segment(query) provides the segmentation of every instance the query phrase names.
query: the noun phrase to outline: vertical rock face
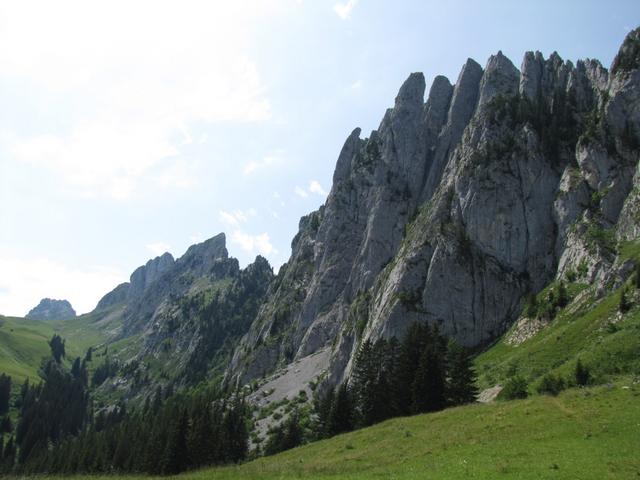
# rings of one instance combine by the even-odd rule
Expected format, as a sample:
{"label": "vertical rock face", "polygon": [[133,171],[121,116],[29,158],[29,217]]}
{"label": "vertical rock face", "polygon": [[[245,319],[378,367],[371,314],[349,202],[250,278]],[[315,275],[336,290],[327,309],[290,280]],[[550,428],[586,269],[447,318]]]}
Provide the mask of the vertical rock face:
{"label": "vertical rock face", "polygon": [[490,58],[484,70],[473,60],[466,61],[454,87],[445,77],[436,77],[424,102],[425,83],[422,74],[412,73],[399,90],[394,106],[386,112],[378,129],[362,140],[359,128],[349,136],[338,158],[332,189],[324,207],[301,220],[299,232],[292,244],[292,255],[268,290],[266,301],[236,351],[228,374],[243,382],[323,348],[331,347],[332,359],[327,379],[334,384],[348,374],[353,355],[362,339],[401,335],[413,321],[435,323],[448,335],[469,346],[483,345],[499,336],[519,315],[524,295],[571,271],[592,280],[611,267],[616,252],[589,239],[590,232],[601,231],[625,240],[637,239],[640,200],[637,168],[640,139],[640,109],[639,30],[627,37],[610,73],[596,61],[564,62],[556,52],[547,60],[538,52],[525,54],[520,72],[501,52]]}
{"label": "vertical rock face", "polygon": [[133,272],[130,278],[129,296],[134,297],[138,297],[143,293],[147,286],[153,283],[163,273],[173,266],[174,262],[173,256],[167,252],[163,254],[163,255],[148,261],[145,265],[140,267]]}

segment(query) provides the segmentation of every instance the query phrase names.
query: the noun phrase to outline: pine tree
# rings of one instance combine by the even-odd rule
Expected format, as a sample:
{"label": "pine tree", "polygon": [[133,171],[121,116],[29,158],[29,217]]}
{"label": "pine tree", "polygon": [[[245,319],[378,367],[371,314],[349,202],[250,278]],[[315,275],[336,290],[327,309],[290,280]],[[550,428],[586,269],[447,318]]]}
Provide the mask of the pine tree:
{"label": "pine tree", "polygon": [[0,415],[4,415],[8,412],[10,404],[11,384],[11,377],[5,374],[0,374]]}
{"label": "pine tree", "polygon": [[315,432],[318,438],[326,438],[332,436],[330,425],[330,415],[335,396],[335,388],[331,385],[324,395],[316,395],[314,402],[314,408],[317,419],[315,427]]}
{"label": "pine tree", "polygon": [[414,413],[421,413],[441,410],[445,405],[445,382],[444,359],[440,350],[434,341],[425,347],[421,357],[412,387],[413,401],[413,409]]}
{"label": "pine tree", "polygon": [[467,350],[454,342],[450,342],[447,355],[448,374],[447,389],[447,395],[448,403],[452,405],[461,405],[474,402],[478,394],[476,383],[476,376],[471,358]]}
{"label": "pine tree", "polygon": [[248,432],[245,420],[246,412],[246,406],[243,398],[240,398],[239,392],[235,392],[231,406],[227,407],[222,425],[221,433],[224,439],[225,454],[223,460],[226,462],[237,462],[245,458],[248,452]]}
{"label": "pine tree", "polygon": [[11,433],[13,429],[13,425],[11,419],[9,415],[5,415],[0,423],[0,432],[3,433]]}
{"label": "pine tree", "polygon": [[331,436],[346,432],[353,430],[354,426],[353,418],[354,416],[354,410],[350,393],[347,385],[345,381],[338,389],[333,399],[330,409],[328,423],[328,435]]}
{"label": "pine tree", "polygon": [[198,410],[197,414],[193,419],[188,439],[188,446],[192,463],[195,467],[199,467],[212,464],[214,460],[214,450],[215,446],[213,442],[213,438],[214,434],[213,429],[210,409],[208,405],[204,405]]}
{"label": "pine tree", "polygon": [[420,359],[425,347],[429,340],[429,330],[423,325],[414,322],[409,328],[400,347],[397,369],[393,376],[395,386],[396,408],[399,415],[410,415],[413,411],[413,386]]}
{"label": "pine tree", "polygon": [[61,358],[65,358],[65,342],[58,334],[54,334],[49,343],[51,350],[52,355],[56,362],[60,364]]}
{"label": "pine tree", "polygon": [[165,475],[180,473],[185,470],[189,462],[189,454],[187,446],[188,426],[188,417],[186,411],[182,411],[176,415],[166,443],[164,454],[161,460],[161,473]]}
{"label": "pine tree", "polygon": [[15,443],[13,435],[9,440],[5,446],[3,454],[3,462],[7,470],[10,470],[14,466],[16,453],[16,448]]}
{"label": "pine tree", "polygon": [[356,358],[352,378],[352,386],[358,419],[358,423],[363,426],[368,426],[374,423],[374,410],[376,374],[373,356],[373,346],[370,340],[366,340],[361,346]]}

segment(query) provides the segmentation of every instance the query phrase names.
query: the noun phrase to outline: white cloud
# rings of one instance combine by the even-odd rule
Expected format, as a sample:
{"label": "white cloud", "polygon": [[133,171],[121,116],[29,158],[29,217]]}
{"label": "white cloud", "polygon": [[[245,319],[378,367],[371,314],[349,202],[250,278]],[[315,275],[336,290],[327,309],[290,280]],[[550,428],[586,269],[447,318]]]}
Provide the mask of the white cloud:
{"label": "white cloud", "polygon": [[362,80],[358,80],[351,84],[350,88],[353,90],[358,90],[362,89],[363,84]]}
{"label": "white cloud", "polygon": [[167,244],[163,242],[158,242],[154,243],[151,243],[146,245],[146,247],[150,252],[156,256],[162,255],[164,253],[169,251],[171,247]]}
{"label": "white cloud", "polygon": [[231,212],[223,210],[219,211],[219,217],[222,222],[228,225],[233,226],[237,226],[244,223],[247,223],[250,218],[257,216],[257,211],[251,207],[250,209],[245,211],[241,210],[235,210]]}
{"label": "white cloud", "polygon": [[294,193],[298,196],[302,198],[308,198],[310,194],[316,194],[321,196],[326,197],[328,194],[317,180],[311,180],[309,184],[308,189],[304,189],[298,185],[294,187]]}
{"label": "white cloud", "polygon": [[320,183],[316,180],[312,180],[309,185],[309,192],[317,194],[321,196],[327,196],[327,192],[323,189]]}
{"label": "white cloud", "polygon": [[294,190],[295,194],[302,198],[304,198],[308,197],[308,192],[307,194],[306,190],[299,186],[295,186]]}
{"label": "white cloud", "polygon": [[6,315],[24,316],[30,309],[36,306],[41,299],[46,297],[69,300],[77,313],[84,313],[93,309],[101,297],[127,278],[121,272],[112,268],[101,266],[92,266],[80,268],[73,268],[44,257],[36,258],[19,258],[18,256],[2,255],[0,259],[0,313]]}
{"label": "white cloud", "polygon": [[334,5],[333,10],[342,20],[347,20],[350,16],[351,12],[358,2],[358,0],[348,0],[345,2],[339,2]]}
{"label": "white cloud", "polygon": [[231,243],[239,246],[244,251],[253,255],[258,254],[258,253],[266,257],[273,253],[277,253],[270,241],[269,235],[266,233],[256,235],[252,235],[240,230],[235,230],[231,236]]}
{"label": "white cloud", "polygon": [[243,169],[243,173],[246,175],[251,174],[257,171],[269,169],[271,167],[279,166],[284,162],[283,158],[279,155],[269,155],[258,161],[252,161],[246,164]]}
{"label": "white cloud", "polygon": [[7,147],[15,159],[32,163],[51,170],[82,195],[103,195],[120,199],[129,198],[140,186],[142,178],[163,163],[168,173],[156,186],[165,187],[185,185],[194,180],[192,176],[177,183],[168,181],[175,163],[181,161],[182,149],[194,142],[194,138],[207,139],[203,134],[190,132],[190,125],[224,121],[254,122],[269,119],[272,112],[259,73],[249,53],[251,42],[249,27],[274,11],[279,2],[258,0],[230,2],[210,2],[190,0],[179,3],[148,1],[127,2],[123,0],[100,4],[81,1],[37,2],[26,0],[18,2],[3,2],[0,6],[0,44],[12,48],[0,48],[0,79],[8,79],[10,85],[28,85],[28,92],[16,87],[15,95],[30,95],[32,91],[39,100],[34,107],[45,113],[53,105],[65,113],[59,125],[51,125],[48,130],[15,136]]}

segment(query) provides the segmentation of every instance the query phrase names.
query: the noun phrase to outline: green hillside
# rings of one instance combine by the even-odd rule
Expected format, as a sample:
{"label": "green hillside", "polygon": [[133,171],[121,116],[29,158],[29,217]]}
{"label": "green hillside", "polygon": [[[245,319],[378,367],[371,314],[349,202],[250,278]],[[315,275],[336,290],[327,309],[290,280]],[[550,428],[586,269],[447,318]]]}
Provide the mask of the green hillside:
{"label": "green hillside", "polygon": [[[568,293],[576,298],[559,312],[554,319],[531,337],[520,343],[512,341],[521,329],[517,324],[495,345],[479,356],[476,361],[480,387],[484,388],[503,382],[511,375],[517,373],[525,378],[533,388],[544,375],[549,373],[567,379],[571,377],[578,359],[589,367],[595,383],[601,384],[626,374],[640,375],[640,292],[634,284],[635,276],[624,285],[612,291],[602,299],[596,300],[592,287],[576,284],[567,286]],[[621,296],[624,289],[630,309],[624,313],[620,311]],[[557,287],[557,283],[538,294],[539,302],[543,302],[550,288]]]}
{"label": "green hillside", "polygon": [[12,317],[0,317],[0,372],[10,375],[15,382],[22,383],[26,377],[35,378],[42,358],[49,355],[50,350],[47,343],[54,333],[51,323]]}
{"label": "green hillside", "polygon": [[[569,390],[557,397],[537,396],[526,400],[462,407],[431,414],[395,419],[372,427],[294,449],[272,457],[261,458],[239,466],[209,469],[174,477],[181,479],[321,479],[325,478],[358,479],[382,478],[407,479],[492,479],[496,478],[523,479],[608,479],[637,478],[640,473],[640,387],[629,378],[622,378],[613,385]],[[126,476],[121,479],[150,478]]]}
{"label": "green hillside", "polygon": [[67,362],[84,353],[88,347],[98,345],[104,342],[108,335],[108,328],[113,328],[112,324],[103,323],[104,315],[88,314],[70,320],[58,321],[41,321],[15,317],[8,317],[0,316],[0,372],[10,375],[15,385],[21,384],[26,378],[36,379],[42,359],[50,355],[49,341],[54,334],[60,334],[66,341]]}

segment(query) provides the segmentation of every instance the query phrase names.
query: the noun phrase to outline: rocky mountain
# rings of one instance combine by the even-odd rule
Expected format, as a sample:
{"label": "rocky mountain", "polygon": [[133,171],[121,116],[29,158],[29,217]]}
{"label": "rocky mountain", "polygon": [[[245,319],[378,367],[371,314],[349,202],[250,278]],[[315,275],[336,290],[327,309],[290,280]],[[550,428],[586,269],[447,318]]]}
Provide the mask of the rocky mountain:
{"label": "rocky mountain", "polygon": [[239,338],[247,332],[273,278],[273,271],[267,260],[259,256],[255,261],[244,269],[240,268],[237,260],[228,256],[225,235],[220,234],[204,242],[191,246],[184,255],[176,260],[168,253],[153,259],[133,272],[128,283],[121,284],[101,299],[93,313],[118,326],[110,340],[111,344],[131,344],[136,347],[116,355],[121,364],[114,378],[102,385],[103,390],[116,391],[119,395],[130,396],[152,391],[158,386],[190,384],[222,373]]}
{"label": "rocky mountain", "polygon": [[413,322],[436,324],[444,334],[469,347],[478,349],[494,341],[518,319],[526,298],[556,280],[596,284],[602,295],[630,275],[630,265],[619,260],[618,251],[640,233],[640,205],[638,161],[640,144],[640,29],[628,35],[609,70],[596,60],[564,61],[556,52],[546,59],[538,52],[526,52],[519,69],[499,51],[483,67],[469,58],[454,85],[443,76],[436,76],[425,98],[426,84],[422,73],[412,73],[400,88],[393,108],[386,110],[379,127],[364,138],[359,128],[350,133],[337,159],[332,188],[324,206],[299,220],[299,231],[292,242],[292,256],[275,277],[267,261],[260,257],[243,270],[227,252],[224,233],[192,247],[177,260],[167,252],[135,270],[130,279],[103,297],[92,314],[108,324],[114,351],[121,364],[116,376],[99,387],[128,397],[151,391],[159,385],[188,385],[223,374],[230,383],[243,384],[277,371],[285,392],[307,388],[310,382],[339,383],[349,375],[355,354],[363,339],[401,337]]}
{"label": "rocky mountain", "polygon": [[484,69],[471,58],[465,63],[455,84],[440,76],[435,78],[424,102],[425,80],[422,73],[412,73],[399,90],[394,107],[387,110],[378,128],[363,139],[359,128],[350,133],[338,158],[330,194],[324,206],[302,219],[292,245],[292,255],[273,281],[253,323],[235,351],[228,376],[242,383],[321,351],[330,355],[323,377],[333,384],[347,376],[357,347],[363,339],[400,336],[413,321],[438,324],[442,332],[469,347],[482,347],[500,336],[519,316],[526,296],[539,290],[555,279],[571,278],[600,285],[602,291],[629,275],[628,267],[615,262],[622,242],[638,238],[640,215],[638,159],[640,140],[640,28],[628,35],[609,70],[595,60],[565,61],[555,52],[546,60],[540,52],[527,52],[519,69],[500,52],[488,59]]}
{"label": "rocky mountain", "polygon": [[57,300],[48,298],[44,298],[39,303],[39,304],[28,312],[25,318],[36,320],[63,320],[76,317],[76,313],[69,302],[66,300]]}

